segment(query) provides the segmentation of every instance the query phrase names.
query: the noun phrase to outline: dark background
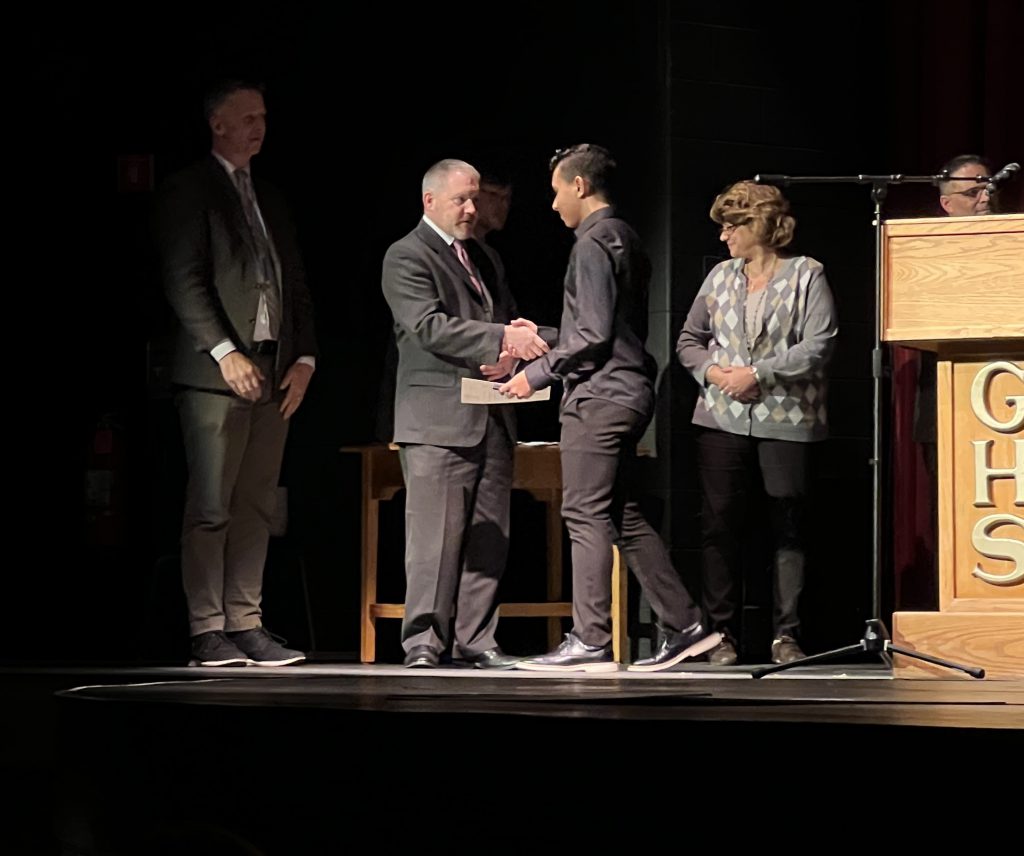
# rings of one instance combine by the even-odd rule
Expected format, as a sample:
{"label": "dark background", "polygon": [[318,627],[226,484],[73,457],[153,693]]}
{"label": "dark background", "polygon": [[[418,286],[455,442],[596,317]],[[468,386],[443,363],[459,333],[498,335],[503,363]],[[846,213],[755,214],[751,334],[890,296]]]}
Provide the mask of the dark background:
{"label": "dark background", "polygon": [[[157,280],[149,231],[150,183],[133,186],[132,163],[152,164],[154,183],[208,151],[209,137],[200,109],[203,89],[218,76],[249,76],[266,82],[270,131],[255,168],[284,189],[295,211],[316,309],[322,353],[308,399],[293,421],[283,478],[289,489],[289,538],[273,547],[267,581],[266,622],[298,644],[308,644],[296,570],[304,559],[319,650],[353,656],[358,647],[359,469],[339,447],[388,438],[378,419],[390,318],[379,290],[380,261],[387,246],[412,228],[420,213],[419,181],[427,166],[445,156],[504,169],[516,182],[510,223],[493,241],[504,254],[523,315],[555,325],[571,236],[551,210],[546,161],[555,148],[582,141],[604,143],[616,153],[626,179],[622,204],[644,238],[656,266],[649,345],[663,367],[651,476],[651,508],[689,581],[698,573],[698,502],[689,428],[695,386],[672,360],[675,336],[706,270],[724,255],[706,211],[725,184],[761,172],[799,175],[934,174],[948,157],[966,151],[985,153],[997,166],[1023,158],[1018,63],[1022,5],[1010,0],[838,4],[572,2],[479,4],[438,11],[380,4],[361,9],[267,2],[78,8],[58,15],[30,14],[7,29],[19,71],[11,80],[10,143],[7,170],[11,220],[7,337],[22,344],[12,363],[10,457],[7,662],[184,660],[186,627],[175,555],[184,472],[177,421],[164,379],[169,318]],[[871,609],[871,350],[874,303],[871,195],[864,185],[814,185],[788,190],[798,222],[796,248],[823,261],[838,302],[841,337],[832,372],[832,437],[819,449],[808,589],[803,605],[808,650],[855,642]],[[940,213],[933,187],[895,186],[885,206],[889,217]],[[401,511],[396,502],[384,512],[382,562],[401,592]],[[748,651],[765,653],[765,575],[751,568]],[[523,439],[557,439],[554,405],[523,406]],[[509,591],[534,587],[538,559],[520,537],[513,546]],[[517,654],[543,648],[543,634],[504,623],[502,639]],[[535,531],[540,509],[517,495],[513,534]],[[887,560],[881,582],[886,610],[891,609],[896,571]],[[382,623],[382,654],[394,653],[398,623]],[[1019,210],[1019,180],[1006,194],[1009,209]]]}

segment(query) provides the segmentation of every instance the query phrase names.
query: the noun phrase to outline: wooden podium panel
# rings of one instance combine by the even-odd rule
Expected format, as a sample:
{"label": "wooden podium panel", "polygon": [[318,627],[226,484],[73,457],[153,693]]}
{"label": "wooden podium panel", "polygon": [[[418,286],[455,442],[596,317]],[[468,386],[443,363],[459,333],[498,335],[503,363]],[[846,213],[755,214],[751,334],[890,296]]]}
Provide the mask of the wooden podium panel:
{"label": "wooden podium panel", "polygon": [[[893,636],[895,644],[941,658],[984,668],[990,678],[1024,677],[1024,215],[890,221],[884,225],[882,327],[884,340],[937,351],[938,506],[939,612],[894,613]],[[900,677],[949,676],[950,671],[896,655],[895,674]]]}
{"label": "wooden podium panel", "polygon": [[938,343],[987,342],[994,339],[1024,339],[1024,214],[963,218],[935,218],[887,221],[884,228],[882,328],[884,341],[935,350]]}
{"label": "wooden podium panel", "polygon": [[951,469],[939,483],[940,609],[944,611],[1024,611],[1024,411],[1024,360],[992,359],[988,361],[943,361],[939,374],[939,456]]}

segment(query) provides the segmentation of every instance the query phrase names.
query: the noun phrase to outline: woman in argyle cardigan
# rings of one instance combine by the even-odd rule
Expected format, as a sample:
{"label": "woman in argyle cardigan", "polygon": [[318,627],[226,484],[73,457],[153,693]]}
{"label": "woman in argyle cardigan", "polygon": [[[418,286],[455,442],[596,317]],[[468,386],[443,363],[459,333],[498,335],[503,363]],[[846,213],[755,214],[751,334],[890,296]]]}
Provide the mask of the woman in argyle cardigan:
{"label": "woman in argyle cardigan", "polygon": [[727,244],[731,258],[711,269],[694,301],[676,344],[679,361],[695,378],[701,389],[692,422],[698,427],[697,448],[702,494],[703,598],[711,630],[723,632],[723,642],[708,656],[711,664],[725,666],[737,663],[735,632],[743,544],[750,541],[746,516],[751,491],[762,486],[766,494],[774,543],[772,662],[789,662],[804,656],[799,646],[798,603],[804,580],[803,513],[806,490],[809,445],[827,434],[827,367],[837,332],[833,298],[821,263],[811,257],[788,255],[783,250],[792,241],[795,222],[779,189],[743,180],[729,187],[715,199],[709,216],[721,226],[720,239]]}

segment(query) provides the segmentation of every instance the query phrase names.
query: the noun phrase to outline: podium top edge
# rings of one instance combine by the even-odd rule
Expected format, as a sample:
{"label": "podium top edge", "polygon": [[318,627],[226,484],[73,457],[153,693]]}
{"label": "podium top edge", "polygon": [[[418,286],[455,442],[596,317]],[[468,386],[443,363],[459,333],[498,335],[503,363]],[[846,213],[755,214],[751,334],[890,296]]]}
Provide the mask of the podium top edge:
{"label": "podium top edge", "polygon": [[1004,223],[1010,221],[1024,221],[1024,213],[1007,213],[1003,214],[995,214],[960,217],[942,216],[892,219],[883,219],[883,225],[900,225],[942,223],[956,224],[963,223],[984,223],[988,222],[995,223]]}

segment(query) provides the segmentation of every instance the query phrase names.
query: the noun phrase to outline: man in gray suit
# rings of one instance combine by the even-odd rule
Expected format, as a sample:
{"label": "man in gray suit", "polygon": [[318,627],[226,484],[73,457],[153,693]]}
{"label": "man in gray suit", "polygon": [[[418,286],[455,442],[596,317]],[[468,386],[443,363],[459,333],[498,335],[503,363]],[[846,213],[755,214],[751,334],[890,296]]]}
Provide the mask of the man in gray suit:
{"label": "man in gray suit", "polygon": [[398,356],[394,440],[398,444],[406,487],[406,595],[402,637],[406,667],[433,668],[450,643],[453,608],[455,654],[478,668],[509,668],[517,661],[503,653],[496,641],[497,607],[496,594],[507,556],[515,425],[511,407],[461,404],[461,379],[509,374],[516,358],[531,359],[548,350],[535,325],[517,317],[515,305],[493,251],[472,239],[480,174],[469,164],[456,160],[444,160],[429,168],[422,182],[423,217],[414,230],[389,248],[383,262],[382,289],[393,315]]}
{"label": "man in gray suit", "polygon": [[305,659],[302,652],[282,647],[263,627],[261,605],[263,571],[289,419],[302,402],[315,367],[316,348],[310,299],[289,213],[276,189],[250,175],[250,161],[261,149],[266,128],[266,111],[261,87],[232,80],[213,89],[204,105],[213,140],[211,155],[167,180],[158,199],[156,224],[165,291],[180,325],[171,379],[180,389],[177,398],[189,471],[181,542],[183,579],[189,615],[193,665],[285,665]]}
{"label": "man in gray suit", "polygon": [[546,655],[521,661],[517,668],[540,671],[616,671],[611,645],[611,582],[613,541],[620,541],[624,560],[636,575],[659,619],[660,638],[654,655],[630,667],[642,671],[666,670],[717,645],[720,635],[706,632],[698,609],[673,568],[665,546],[639,509],[634,492],[636,446],[654,413],[656,362],[645,349],[648,325],[648,288],[652,268],[636,233],[611,207],[611,186],[616,165],[608,150],[586,143],[557,152],[551,163],[555,210],[576,236],[565,279],[564,307],[557,346],[499,388],[505,394],[523,399],[561,379],[564,389],[560,412],[563,485],[562,515],[571,538],[573,575],[573,629],[558,648]]}

